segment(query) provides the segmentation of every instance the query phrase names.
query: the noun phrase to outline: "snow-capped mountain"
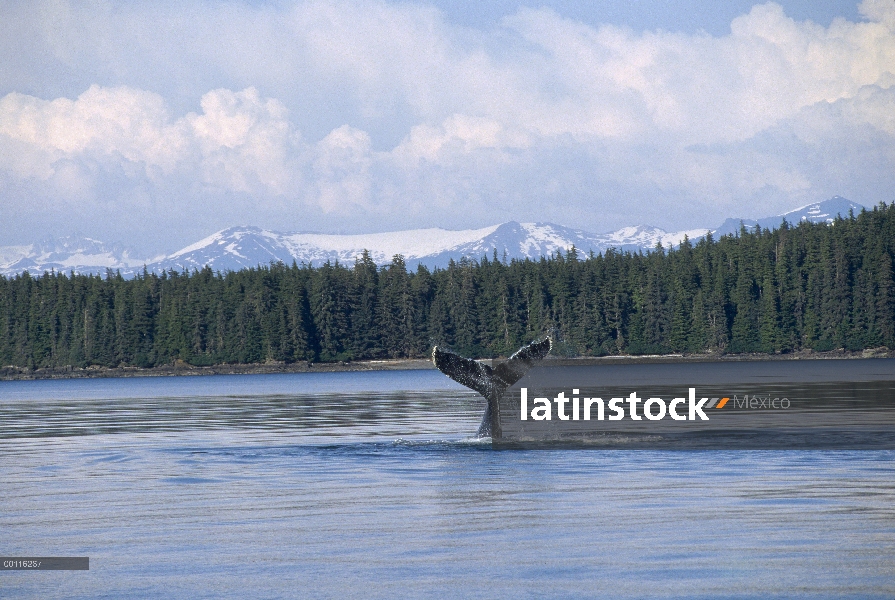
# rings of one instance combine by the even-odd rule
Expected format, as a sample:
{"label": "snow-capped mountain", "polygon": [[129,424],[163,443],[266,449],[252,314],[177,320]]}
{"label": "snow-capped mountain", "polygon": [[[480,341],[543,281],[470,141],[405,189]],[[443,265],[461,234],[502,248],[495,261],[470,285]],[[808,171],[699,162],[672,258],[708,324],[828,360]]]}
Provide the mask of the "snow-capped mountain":
{"label": "snow-capped mountain", "polygon": [[135,257],[132,250],[117,243],[109,244],[91,238],[71,236],[57,239],[51,237],[34,244],[17,246],[0,246],[0,274],[12,275],[26,271],[36,275],[51,270],[66,272],[73,271],[80,273],[105,273],[106,269],[119,270],[130,273],[131,270],[154,261],[143,257]]}
{"label": "snow-capped mountain", "polygon": [[828,200],[807,205],[783,214],[756,220],[746,219],[729,218],[716,230],[712,231],[714,238],[729,234],[738,234],[741,224],[748,229],[754,229],[757,224],[763,229],[778,229],[783,220],[792,225],[798,225],[800,221],[819,222],[833,222],[838,215],[847,219],[850,209],[856,214],[866,207],[839,196],[836,196]]}
{"label": "snow-capped mountain", "polygon": [[484,256],[491,257],[496,250],[499,259],[536,258],[566,251],[573,246],[583,254],[604,252],[611,247],[623,250],[652,250],[659,241],[667,246],[680,243],[685,234],[693,238],[703,236],[708,230],[704,229],[672,233],[653,227],[630,227],[611,233],[598,235],[553,224],[510,222],[484,228],[454,231],[435,228],[373,234],[335,235],[308,233],[280,233],[253,227],[235,227],[218,232],[150,266],[149,270],[192,269],[208,265],[215,270],[233,270],[281,261],[287,264],[293,262],[319,265],[328,261],[351,265],[366,249],[375,263],[382,265],[390,263],[395,255],[401,254],[410,269],[422,264],[430,268],[447,266],[450,260],[458,261],[463,257],[478,259]]}
{"label": "snow-capped mountain", "polygon": [[[458,261],[463,257],[479,259],[483,256],[492,257],[495,250],[500,259],[538,258],[565,251],[573,246],[584,255],[590,252],[600,253],[612,248],[622,251],[652,251],[658,242],[667,247],[679,245],[686,235],[694,242],[710,231],[706,229],[671,232],[652,226],[626,227],[609,233],[595,234],[550,223],[525,223],[509,222],[484,228],[455,231],[434,228],[372,234],[336,235],[309,233],[280,233],[253,227],[235,227],[218,232],[149,266],[150,270],[190,270],[208,265],[215,270],[233,270],[276,262],[320,265],[327,261],[353,264],[366,248],[374,262],[380,265],[388,264],[396,254],[402,254],[409,269],[421,264],[430,268],[447,266],[450,260]],[[829,200],[805,206],[785,214],[757,220],[729,219],[712,232],[715,237],[739,231],[741,222],[750,228],[758,224],[765,228],[777,227],[784,219],[796,225],[801,220],[832,221],[838,213],[846,217],[849,210],[860,211],[862,206],[837,196]]]}
{"label": "snow-capped mountain", "polygon": [[462,248],[481,240],[502,226],[493,226],[481,229],[454,231],[434,228],[372,234],[338,235],[311,233],[281,233],[254,227],[235,227],[220,231],[167,257],[160,266],[177,270],[199,268],[207,264],[216,270],[233,270],[281,261],[289,265],[293,261],[315,265],[338,261],[343,264],[353,264],[366,248],[377,265],[388,264],[397,253],[403,255],[408,263],[418,264],[420,260],[448,249]]}
{"label": "snow-capped mountain", "polygon": [[26,270],[34,274],[52,270],[103,274],[108,269],[119,270],[125,278],[142,271],[144,264],[150,272],[202,269],[206,264],[216,271],[237,270],[276,262],[320,265],[328,261],[351,265],[366,249],[377,265],[389,264],[395,255],[402,254],[409,269],[421,264],[430,268],[447,266],[451,259],[492,257],[496,249],[499,259],[538,258],[566,251],[574,246],[583,256],[590,252],[599,253],[611,248],[630,251],[651,250],[660,242],[666,247],[679,244],[685,236],[698,239],[708,231],[703,229],[670,233],[656,227],[645,226],[629,227],[605,234],[594,234],[553,224],[510,222],[478,229],[450,230],[434,228],[371,234],[343,235],[274,232],[256,227],[234,227],[220,231],[170,255],[151,260],[135,258],[119,245],[109,245],[87,238],[72,238],[27,246],[0,247],[0,274],[13,275]]}
{"label": "snow-capped mountain", "polygon": [[[275,232],[255,227],[234,227],[223,230],[167,256],[150,259],[134,258],[132,252],[118,244],[107,244],[88,238],[50,239],[35,245],[0,247],[0,274],[11,276],[27,270],[35,275],[50,270],[104,274],[108,268],[119,271],[128,278],[147,268],[151,272],[194,270],[209,266],[216,271],[231,271],[276,262],[321,265],[327,261],[350,265],[367,249],[375,264],[386,265],[398,254],[402,255],[409,269],[421,264],[430,268],[447,266],[451,259],[492,257],[495,251],[500,259],[535,259],[565,251],[574,246],[582,255],[606,252],[610,247],[622,251],[652,251],[659,242],[665,247],[676,246],[687,236],[694,242],[708,233],[709,229],[669,232],[650,226],[626,227],[610,233],[597,234],[548,223],[508,223],[467,230],[422,229],[372,234],[344,235]],[[847,216],[849,210],[860,211],[862,206],[837,196],[827,201],[808,205],[781,215],[757,220],[729,219],[711,233],[716,237],[739,232],[741,223],[747,227],[776,228],[784,219],[794,225],[802,220],[831,221],[838,215]]]}

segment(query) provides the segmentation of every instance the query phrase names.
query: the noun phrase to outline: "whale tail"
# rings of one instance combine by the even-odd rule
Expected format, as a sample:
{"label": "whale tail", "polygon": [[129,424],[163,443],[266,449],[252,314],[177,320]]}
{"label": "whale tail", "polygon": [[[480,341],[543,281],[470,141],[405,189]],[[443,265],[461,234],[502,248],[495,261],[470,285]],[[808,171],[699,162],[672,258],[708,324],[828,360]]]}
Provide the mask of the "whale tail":
{"label": "whale tail", "polygon": [[432,360],[436,367],[450,378],[482,395],[487,401],[486,410],[478,432],[479,437],[491,436],[491,416],[493,412],[492,405],[497,402],[503,391],[516,382],[533,366],[548,354],[552,346],[551,338],[547,337],[542,340],[523,346],[508,359],[494,368],[435,346],[432,353]]}

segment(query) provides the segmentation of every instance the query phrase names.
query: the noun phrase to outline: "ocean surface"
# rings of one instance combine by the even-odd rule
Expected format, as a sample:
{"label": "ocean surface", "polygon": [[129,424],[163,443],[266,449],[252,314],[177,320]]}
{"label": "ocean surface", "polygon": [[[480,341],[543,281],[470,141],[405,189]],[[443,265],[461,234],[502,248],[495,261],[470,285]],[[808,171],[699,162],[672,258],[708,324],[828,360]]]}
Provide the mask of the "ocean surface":
{"label": "ocean surface", "polygon": [[417,598],[895,598],[895,451],[716,451],[552,450],[495,451],[487,441],[474,439],[485,401],[435,371],[376,372],[0,382],[0,556],[90,556],[90,571],[2,571],[0,577],[1,598]]}

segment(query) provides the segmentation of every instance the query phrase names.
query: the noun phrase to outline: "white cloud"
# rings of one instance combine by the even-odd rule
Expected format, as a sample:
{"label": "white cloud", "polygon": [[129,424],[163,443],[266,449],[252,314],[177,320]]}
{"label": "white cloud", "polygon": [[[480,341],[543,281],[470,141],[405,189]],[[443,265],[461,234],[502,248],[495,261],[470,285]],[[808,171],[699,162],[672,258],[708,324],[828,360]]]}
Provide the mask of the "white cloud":
{"label": "white cloud", "polygon": [[719,38],[668,33],[638,33],[611,25],[596,29],[562,18],[548,10],[524,10],[505,22],[549,58],[541,76],[544,89],[551,78],[559,93],[556,99],[541,94],[542,107],[532,124],[546,135],[640,136],[669,131],[691,142],[743,140],[814,103],[853,96],[864,85],[873,84],[895,69],[895,34],[881,23],[850,23],[839,20],[826,29],[809,22],[797,23],[785,15],[779,4],[756,5],[750,13],[733,20],[731,36]]}
{"label": "white cloud", "polygon": [[886,0],[863,0],[859,5],[859,11],[871,21],[877,22],[885,26],[890,30],[895,30],[895,4]]}
{"label": "white cloud", "polygon": [[202,115],[189,114],[185,119],[200,149],[203,180],[239,192],[280,195],[287,193],[296,171],[291,154],[299,145],[299,140],[288,119],[288,111],[278,100],[262,99],[253,87],[237,93],[222,89],[211,91],[204,95],[201,102]]}
{"label": "white cloud", "polygon": [[760,4],[732,22],[730,36],[639,31],[608,25],[593,27],[544,9],[520,9],[489,32],[454,26],[432,7],[370,0],[267,3],[208,3],[198,1],[170,4],[53,2],[13,5],[0,29],[0,43],[19,50],[0,72],[0,190],[5,194],[0,235],[19,230],[15,209],[69,210],[72,202],[94,219],[114,206],[147,214],[164,211],[188,215],[197,231],[206,232],[211,222],[253,220],[275,228],[378,229],[406,225],[475,226],[505,219],[551,219],[597,230],[649,220],[671,226],[708,226],[735,210],[744,216],[850,190],[870,196],[852,199],[869,203],[895,196],[891,177],[895,139],[895,5],[889,0],[866,0],[860,5],[867,22],[834,21],[829,27],[792,20],[776,3]]}
{"label": "white cloud", "polygon": [[438,126],[424,124],[413,127],[408,136],[394,151],[395,156],[410,161],[406,166],[411,169],[415,161],[424,160],[434,163],[450,162],[453,156],[467,154],[482,149],[503,149],[522,150],[532,146],[531,136],[518,129],[511,128],[506,124],[493,119],[457,114],[453,114]]}
{"label": "white cloud", "polygon": [[335,130],[318,143],[312,168],[316,182],[316,204],[326,213],[342,213],[371,208],[371,175],[370,171],[372,162],[370,137],[367,133],[346,125]]}
{"label": "white cloud", "polygon": [[92,163],[112,168],[124,165],[137,168],[150,180],[159,180],[178,173],[230,191],[283,194],[292,176],[287,155],[297,140],[291,129],[286,110],[279,101],[260,98],[257,91],[251,88],[239,92],[216,90],[206,93],[201,100],[202,114],[190,113],[176,120],[170,118],[164,99],[157,94],[125,87],[109,88],[93,86],[74,100],[63,98],[47,101],[16,93],[0,98],[0,147],[10,150],[0,155],[0,168],[5,168],[24,178],[51,179],[61,165],[70,170],[72,161]]}

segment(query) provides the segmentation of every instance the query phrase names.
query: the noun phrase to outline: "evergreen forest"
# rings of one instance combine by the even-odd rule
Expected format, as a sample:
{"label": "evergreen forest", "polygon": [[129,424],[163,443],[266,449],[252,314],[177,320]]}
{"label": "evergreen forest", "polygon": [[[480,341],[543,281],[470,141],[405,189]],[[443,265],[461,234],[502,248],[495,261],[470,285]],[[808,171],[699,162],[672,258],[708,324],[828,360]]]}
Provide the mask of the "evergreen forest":
{"label": "evergreen forest", "polygon": [[471,357],[505,357],[524,343],[549,333],[555,336],[557,352],[567,355],[600,355],[682,353],[787,353],[802,350],[895,348],[895,204],[884,204],[829,224],[782,224],[777,230],[740,230],[739,235],[683,242],[678,248],[644,253],[615,252],[585,256],[574,250],[538,260],[502,260],[496,255],[452,263],[444,269],[408,271],[401,255],[384,267],[377,267],[366,253],[352,265],[327,264],[317,267],[278,264],[220,274],[208,269],[190,272],[145,273],[130,280],[110,271],[103,276],[56,273],[0,277],[0,365],[35,368],[91,365],[152,367],[180,360],[199,366],[211,364],[350,360],[426,357],[435,343]]}

